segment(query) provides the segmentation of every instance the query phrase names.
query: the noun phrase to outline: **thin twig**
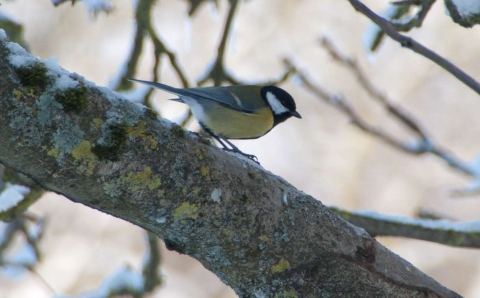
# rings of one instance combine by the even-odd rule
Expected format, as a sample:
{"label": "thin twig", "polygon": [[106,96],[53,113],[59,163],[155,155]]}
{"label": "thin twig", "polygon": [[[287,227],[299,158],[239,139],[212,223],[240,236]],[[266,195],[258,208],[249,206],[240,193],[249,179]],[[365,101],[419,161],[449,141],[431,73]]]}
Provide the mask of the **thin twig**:
{"label": "thin twig", "polygon": [[480,248],[480,222],[472,222],[468,223],[456,222],[445,220],[414,219],[406,217],[393,215],[387,215],[374,212],[350,212],[334,207],[329,207],[329,209],[341,216],[346,220],[353,224],[366,230],[372,236],[389,236],[410,238],[434,242],[446,245],[458,247]]}
{"label": "thin twig", "polygon": [[183,70],[180,66],[178,62],[175,54],[167,48],[163,42],[158,36],[155,31],[152,24],[149,22],[147,29],[148,34],[151,38],[155,48],[155,53],[158,60],[161,54],[165,54],[168,58],[171,64],[182,84],[184,88],[190,87],[190,85]]}
{"label": "thin twig", "polygon": [[[154,47],[155,63],[152,71],[153,73],[153,81],[157,82],[159,79],[158,75],[161,62],[162,55],[166,55],[168,58],[174,70],[181,82],[184,88],[190,87],[189,83],[184,72],[177,61],[176,55],[166,47],[162,40],[158,36],[149,17],[149,21],[146,25],[146,29],[153,43]],[[153,109],[150,99],[153,93],[154,89],[152,87],[146,95],[144,102],[148,107]]]}
{"label": "thin twig", "polygon": [[257,85],[262,85],[260,86],[267,85],[279,85],[284,83],[285,82],[294,75],[296,74],[296,68],[292,65],[289,66],[288,65],[286,70],[278,79],[270,80],[263,82],[259,82],[255,84]]}
{"label": "thin twig", "polygon": [[146,231],[148,242],[148,246],[146,254],[146,258],[144,262],[144,266],[142,270],[142,274],[144,279],[143,289],[145,293],[149,293],[162,284],[162,278],[158,272],[161,264],[161,260],[160,249],[158,243],[159,239],[157,235],[153,234],[152,232]]}
{"label": "thin twig", "polygon": [[354,59],[346,56],[339,51],[328,38],[323,37],[320,40],[321,45],[325,48],[336,62],[348,67],[351,72],[355,75],[358,81],[371,97],[379,102],[386,107],[387,111],[394,116],[420,137],[424,141],[428,139],[427,135],[414,118],[399,107],[393,105],[386,95],[381,92],[373,85]]}
{"label": "thin twig", "polygon": [[238,5],[239,0],[230,0],[230,7],[224,28],[221,40],[217,49],[217,56],[210,70],[202,77],[197,82],[199,86],[203,85],[211,79],[215,86],[220,86],[223,82],[227,82],[233,85],[237,85],[241,84],[238,80],[234,78],[224,66],[224,58],[226,50],[228,38],[230,34],[234,18]]}
{"label": "thin twig", "polygon": [[[305,87],[310,91],[326,102],[334,106],[349,117],[352,123],[363,131],[372,135],[378,138],[392,146],[405,152],[411,154],[418,155],[426,153],[430,153],[442,159],[453,168],[473,177],[477,174],[472,167],[447,152],[434,144],[420,128],[418,133],[419,139],[416,143],[406,142],[399,140],[380,128],[369,125],[342,96],[333,94],[324,88],[314,83],[302,72],[297,70],[297,76]],[[405,117],[399,109],[395,114],[408,128],[416,127],[421,128],[411,116]],[[380,94],[364,76],[363,80],[373,89],[374,93]],[[288,65],[294,65],[287,58],[284,62]],[[396,108],[391,105],[389,111]],[[360,70],[357,74],[363,74]]]}
{"label": "thin twig", "polygon": [[[197,82],[199,86],[205,85],[209,80],[213,81],[214,86],[221,86],[225,82],[226,82],[232,85],[240,85],[245,83],[237,79],[226,69],[224,59],[225,61],[226,50],[229,36],[231,33],[234,17],[238,8],[239,0],[230,0],[230,7],[228,15],[226,19],[224,28],[220,42],[217,51],[217,56],[205,75],[200,78]],[[281,76],[279,79],[255,83],[255,85],[276,85],[285,82],[289,77],[295,73],[295,68],[288,68]]]}
{"label": "thin twig", "polygon": [[143,51],[144,42],[147,30],[147,28],[151,18],[150,13],[156,1],[144,0],[139,0],[135,8],[135,14],[136,28],[134,36],[132,49],[129,55],[126,60],[127,61],[125,69],[122,69],[123,72],[117,82],[114,83],[118,84],[110,87],[117,91],[123,91],[127,90],[132,89],[133,83],[129,79],[133,77],[136,73],[140,57]]}
{"label": "thin twig", "polygon": [[398,42],[404,47],[406,47],[430,60],[438,65],[454,76],[463,83],[469,87],[478,94],[480,95],[480,85],[477,81],[450,62],[436,53],[409,37],[401,34],[396,31],[394,25],[387,20],[377,15],[359,0],[348,0],[355,9],[366,16],[384,30],[389,37]]}
{"label": "thin twig", "polygon": [[[346,66],[356,77],[361,86],[365,89],[370,96],[384,106],[388,112],[394,116],[399,122],[408,128],[418,136],[418,143],[414,146],[401,146],[400,148],[415,154],[431,153],[441,158],[454,168],[459,170],[471,176],[476,176],[477,174],[468,163],[460,160],[437,145],[429,138],[427,133],[421,126],[417,120],[398,105],[393,105],[388,97],[373,85],[355,60],[341,53],[333,44],[328,38],[322,38],[321,43],[333,58],[342,65]],[[389,143],[394,144],[392,136],[386,139]],[[383,133],[377,133],[373,133],[384,138],[386,137]],[[367,127],[364,124],[363,130]],[[407,145],[405,142],[403,145]]]}
{"label": "thin twig", "polygon": [[392,4],[400,6],[407,6],[409,9],[409,6],[418,6],[420,7],[418,11],[415,16],[410,16],[408,21],[405,21],[405,18],[401,19],[394,19],[390,20],[390,21],[397,31],[401,31],[405,32],[410,30],[416,27],[420,28],[427,14],[435,2],[435,0],[415,0],[413,1],[402,1],[392,2]]}
{"label": "thin twig", "polygon": [[[122,90],[127,90],[132,88],[132,82],[128,80],[135,75],[143,48],[144,40],[147,35],[151,38],[154,48],[155,61],[153,69],[153,81],[158,81],[158,71],[160,67],[162,55],[166,55],[168,58],[174,70],[185,88],[189,86],[187,78],[177,61],[175,54],[167,48],[156,32],[152,23],[151,12],[156,1],[150,0],[140,0],[137,5],[135,14],[136,26],[136,30],[134,40],[134,44],[130,55],[127,59],[126,69],[118,81],[118,86],[113,86],[113,89],[121,91]],[[145,96],[143,101],[147,106],[151,107],[150,100],[153,90],[152,88]]]}
{"label": "thin twig", "polygon": [[32,275],[36,277],[45,288],[46,288],[54,297],[57,293],[50,283],[33,267],[29,266],[28,266],[26,267],[25,267]]}

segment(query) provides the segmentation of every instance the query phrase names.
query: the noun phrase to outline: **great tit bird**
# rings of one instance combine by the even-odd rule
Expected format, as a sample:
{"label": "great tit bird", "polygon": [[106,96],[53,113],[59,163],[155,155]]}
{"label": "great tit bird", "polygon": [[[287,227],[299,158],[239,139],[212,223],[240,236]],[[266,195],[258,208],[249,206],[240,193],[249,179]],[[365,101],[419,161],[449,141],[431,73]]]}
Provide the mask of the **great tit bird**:
{"label": "great tit bird", "polygon": [[[259,86],[249,85],[193,88],[176,88],[160,83],[131,79],[133,81],[148,85],[176,95],[180,97],[172,100],[184,103],[190,107],[193,114],[203,128],[207,132],[222,145],[224,150],[239,153],[258,163],[257,158],[253,155],[245,154],[227,139],[253,139],[258,138],[266,134],[275,126],[291,117],[302,118],[296,110],[296,104],[291,95],[281,88],[274,86]],[[232,148],[227,148],[227,144]]]}

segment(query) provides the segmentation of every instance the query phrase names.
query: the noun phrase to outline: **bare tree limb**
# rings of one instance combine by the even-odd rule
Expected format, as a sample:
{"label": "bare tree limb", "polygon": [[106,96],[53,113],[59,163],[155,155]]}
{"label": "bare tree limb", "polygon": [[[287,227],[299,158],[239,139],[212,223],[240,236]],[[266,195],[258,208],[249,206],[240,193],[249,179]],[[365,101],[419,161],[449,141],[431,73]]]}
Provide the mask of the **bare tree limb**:
{"label": "bare tree limb", "polygon": [[211,79],[215,86],[220,86],[223,82],[227,82],[233,85],[237,85],[242,84],[231,75],[224,65],[224,58],[226,50],[228,38],[230,34],[234,18],[238,5],[239,0],[229,0],[230,4],[230,8],[226,19],[222,36],[219,45],[217,49],[217,55],[210,69],[206,73],[203,77],[199,78],[197,84],[201,86],[207,83]]}
{"label": "bare tree limb", "polygon": [[10,183],[14,185],[21,185],[25,186],[29,188],[28,194],[24,196],[24,198],[14,206],[4,211],[0,211],[0,221],[10,222],[20,215],[38,200],[46,191],[38,185],[33,181],[20,173],[15,172],[5,168],[0,164],[0,193],[5,190],[3,186],[7,184],[5,183]]}
{"label": "bare tree limb", "polygon": [[347,67],[355,76],[360,84],[370,96],[370,98],[378,102],[405,127],[414,133],[418,138],[415,144],[399,141],[394,137],[378,129],[367,124],[353,109],[346,101],[338,96],[333,95],[324,90],[320,94],[318,91],[319,87],[313,86],[313,83],[308,80],[304,74],[300,75],[301,80],[306,84],[307,88],[321,96],[323,99],[335,97],[339,100],[327,100],[340,106],[341,110],[347,114],[352,120],[352,122],[363,130],[377,136],[392,145],[408,153],[419,155],[421,154],[430,153],[447,162],[451,167],[464,173],[472,177],[476,177],[480,174],[468,163],[459,159],[446,150],[437,145],[428,135],[415,118],[398,105],[393,105],[388,97],[374,86],[356,62],[356,61],[344,55],[326,38],[322,38],[320,41],[322,45],[329,53],[335,61]]}
{"label": "bare tree limb", "polygon": [[478,94],[480,95],[480,84],[473,78],[452,63],[408,36],[398,33],[392,23],[376,14],[360,1],[358,0],[348,0],[355,9],[363,14],[383,29],[388,36],[401,44],[401,46],[408,48],[416,53],[421,55],[430,60],[444,69],[470,88]]}
{"label": "bare tree limb", "polygon": [[[465,5],[460,5],[461,3],[460,1],[444,0],[446,10],[453,21],[454,22],[466,28],[470,28],[475,25],[480,24],[480,11],[478,11],[478,7],[476,8],[474,2],[465,2]],[[470,9],[467,8],[470,7]]]}
{"label": "bare tree limb", "polygon": [[[380,139],[390,145],[407,153],[417,155],[430,153],[440,158],[453,168],[475,178],[479,174],[469,164],[459,159],[438,146],[430,139],[414,118],[406,113],[400,107],[392,105],[389,99],[375,88],[363,73],[354,61],[337,52],[332,45],[325,41],[324,44],[337,62],[347,65],[352,72],[356,75],[360,83],[371,96],[385,106],[389,112],[393,114],[403,125],[417,134],[418,140],[414,143],[400,140],[382,129],[368,124],[342,96],[330,93],[328,90],[314,83],[301,71],[297,71],[298,78],[307,89],[324,101],[334,106],[347,115],[352,123],[363,131],[372,135]],[[294,64],[286,58],[285,62],[288,66]]]}
{"label": "bare tree limb", "polygon": [[143,287],[146,294],[152,291],[158,286],[162,284],[162,278],[158,272],[161,264],[161,260],[159,242],[157,235],[153,233],[147,231],[146,234],[148,239],[147,257],[144,262],[144,266],[142,272],[144,280],[144,285]]}
{"label": "bare tree limb", "polygon": [[188,81],[184,72],[178,63],[175,54],[167,48],[163,41],[158,36],[152,23],[151,12],[156,1],[154,0],[139,0],[137,4],[135,13],[136,29],[132,51],[126,61],[128,61],[125,69],[122,73],[116,85],[110,87],[119,91],[131,89],[132,87],[132,82],[127,80],[135,76],[143,47],[144,40],[147,35],[150,36],[154,46],[155,62],[153,70],[154,81],[158,81],[158,70],[160,63],[160,59],[162,55],[166,55],[181,82],[184,87],[189,87]]}
{"label": "bare tree limb", "polygon": [[410,238],[434,242],[446,245],[458,247],[480,248],[480,221],[468,222],[455,222],[443,219],[413,219],[403,216],[387,215],[374,212],[350,212],[334,207],[330,207],[331,210],[341,216],[346,220],[355,225],[363,228],[372,236],[390,236]]}
{"label": "bare tree limb", "polygon": [[415,15],[410,17],[407,19],[394,19],[390,20],[390,21],[397,31],[409,31],[414,28],[420,28],[427,14],[436,0],[418,0],[410,1],[406,1],[398,1],[392,2],[393,5],[402,6],[407,6],[409,9],[409,6],[417,6],[420,8]]}
{"label": "bare tree limb", "polygon": [[[282,179],[273,175],[247,160],[237,158],[206,144],[197,136],[163,120],[154,119],[137,106],[120,98],[109,90],[96,86],[77,75],[69,73],[59,67],[38,60],[6,40],[4,32],[0,31],[0,127],[0,162],[8,167],[26,174],[46,189],[62,194],[72,200],[121,218],[153,232],[165,241],[168,248],[195,258],[243,297],[317,297],[321,295],[340,296],[419,297],[460,297],[455,293],[445,288],[384,247],[360,229],[350,224],[331,212],[317,200],[299,191]],[[64,94],[71,94],[76,106],[65,100]],[[68,88],[58,82],[69,80]]]}
{"label": "bare tree limb", "polygon": [[[213,62],[204,75],[200,77],[197,83],[200,87],[204,85],[211,79],[213,82],[214,86],[219,86],[226,82],[233,85],[246,84],[234,77],[226,67],[224,62],[225,58],[228,40],[229,36],[230,36],[234,19],[238,6],[240,0],[229,0],[230,4],[230,8],[226,19],[221,39],[217,49],[217,55]],[[294,69],[288,68],[282,76],[278,79],[255,83],[255,85],[273,85],[280,84],[286,81],[291,75],[295,73]]]}

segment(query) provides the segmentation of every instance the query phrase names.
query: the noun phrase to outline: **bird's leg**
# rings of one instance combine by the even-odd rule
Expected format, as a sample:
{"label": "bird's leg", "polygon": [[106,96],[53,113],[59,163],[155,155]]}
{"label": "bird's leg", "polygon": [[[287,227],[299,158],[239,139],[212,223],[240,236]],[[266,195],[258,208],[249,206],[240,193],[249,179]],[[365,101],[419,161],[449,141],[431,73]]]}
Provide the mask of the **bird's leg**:
{"label": "bird's leg", "polygon": [[217,141],[224,147],[223,150],[233,152],[238,153],[257,163],[258,164],[260,164],[257,157],[254,155],[247,154],[243,152],[237,147],[229,141],[226,139],[222,139],[233,149],[229,149],[221,140],[220,142],[220,138],[216,137]]}
{"label": "bird's leg", "polygon": [[[222,145],[222,149],[226,151],[231,152],[238,153],[259,164],[260,164],[257,157],[255,155],[251,155],[244,153],[234,145],[226,139],[220,137],[216,135],[212,132],[204,125],[200,123],[203,129],[213,137],[218,143]],[[224,143],[225,141],[231,148],[231,149]]]}

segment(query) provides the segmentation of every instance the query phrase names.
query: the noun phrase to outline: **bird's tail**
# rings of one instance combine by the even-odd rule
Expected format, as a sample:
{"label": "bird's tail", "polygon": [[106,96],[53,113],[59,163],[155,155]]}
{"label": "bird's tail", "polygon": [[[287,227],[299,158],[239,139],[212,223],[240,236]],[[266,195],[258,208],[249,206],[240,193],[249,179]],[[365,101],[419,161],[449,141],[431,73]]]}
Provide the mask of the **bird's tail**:
{"label": "bird's tail", "polygon": [[[173,94],[180,96],[187,96],[191,94],[183,89],[181,89],[173,87],[163,84],[155,82],[146,81],[134,79],[129,79],[129,81],[132,81],[147,85],[155,88],[160,89]],[[182,102],[184,101],[179,98],[173,98],[175,99],[171,99],[171,100],[184,103]]]}

